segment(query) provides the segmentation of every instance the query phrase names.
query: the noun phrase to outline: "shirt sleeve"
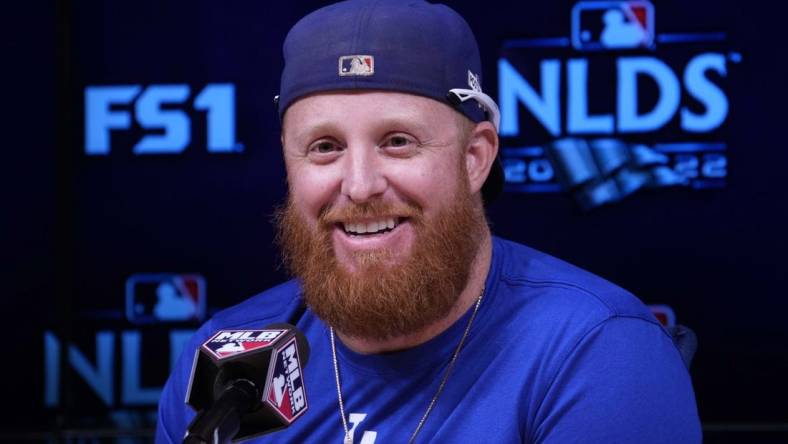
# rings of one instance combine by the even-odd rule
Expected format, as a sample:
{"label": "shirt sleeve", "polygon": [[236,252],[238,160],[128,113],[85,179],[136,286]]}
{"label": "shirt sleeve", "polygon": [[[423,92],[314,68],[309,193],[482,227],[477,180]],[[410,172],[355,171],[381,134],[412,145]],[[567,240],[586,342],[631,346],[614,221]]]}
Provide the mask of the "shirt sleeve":
{"label": "shirt sleeve", "polygon": [[671,338],[661,326],[644,319],[633,317],[613,317],[592,328],[571,350],[553,379],[536,414],[531,442],[542,444],[593,443],[655,443],[694,444],[702,441],[700,424],[690,376]]}

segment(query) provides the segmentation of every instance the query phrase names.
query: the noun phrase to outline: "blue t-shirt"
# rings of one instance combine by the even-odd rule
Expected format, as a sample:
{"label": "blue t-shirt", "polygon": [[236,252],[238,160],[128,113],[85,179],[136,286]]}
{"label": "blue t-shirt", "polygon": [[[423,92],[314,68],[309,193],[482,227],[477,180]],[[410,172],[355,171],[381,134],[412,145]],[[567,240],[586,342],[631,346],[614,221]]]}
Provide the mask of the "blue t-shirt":
{"label": "blue t-shirt", "polygon": [[[689,374],[670,336],[636,297],[609,282],[552,257],[513,242],[494,237],[492,259],[481,306],[452,373],[415,442],[420,443],[607,443],[701,443],[701,430]],[[156,443],[179,443],[194,414],[184,401],[195,349],[215,331],[222,329],[259,328],[298,317],[297,326],[306,334],[312,353],[303,373],[309,404],[308,411],[288,428],[250,441],[262,443],[342,443],[344,432],[340,416],[327,326],[308,309],[300,315],[299,283],[290,281],[253,297],[212,317],[194,336],[166,384],[160,403]],[[337,337],[337,351],[344,402],[356,444],[406,444],[433,397],[469,319],[471,310],[442,334],[415,348],[393,353],[361,355],[345,347]]]}

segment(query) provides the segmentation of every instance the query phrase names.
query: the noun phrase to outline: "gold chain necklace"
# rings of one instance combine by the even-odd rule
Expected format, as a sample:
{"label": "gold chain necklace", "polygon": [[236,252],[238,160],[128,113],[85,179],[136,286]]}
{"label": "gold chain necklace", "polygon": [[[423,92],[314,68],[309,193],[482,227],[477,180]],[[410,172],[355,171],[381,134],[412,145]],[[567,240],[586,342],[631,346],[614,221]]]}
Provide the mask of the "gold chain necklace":
{"label": "gold chain necklace", "polygon": [[[460,351],[468,335],[479,308],[481,304],[484,293],[484,287],[475,304],[474,309],[462,336],[453,354],[438,388],[435,394],[432,398],[425,412],[418,423],[416,428],[407,443],[412,444],[423,426],[427,418],[434,406],[438,398],[442,392],[455,364]],[[334,329],[330,327],[330,339],[332,352],[332,356],[337,392],[340,413],[344,430],[344,440],[343,444],[354,444],[348,427],[341,390],[338,362],[336,351]]]}

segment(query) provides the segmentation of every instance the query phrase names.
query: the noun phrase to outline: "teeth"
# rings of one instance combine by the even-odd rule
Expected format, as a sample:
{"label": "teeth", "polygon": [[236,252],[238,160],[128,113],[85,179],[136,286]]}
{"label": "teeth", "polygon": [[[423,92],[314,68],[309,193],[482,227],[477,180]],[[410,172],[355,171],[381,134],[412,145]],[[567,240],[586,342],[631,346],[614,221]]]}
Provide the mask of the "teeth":
{"label": "teeth", "polygon": [[367,223],[343,223],[344,229],[347,233],[355,234],[374,233],[387,229],[392,229],[397,226],[395,217]]}

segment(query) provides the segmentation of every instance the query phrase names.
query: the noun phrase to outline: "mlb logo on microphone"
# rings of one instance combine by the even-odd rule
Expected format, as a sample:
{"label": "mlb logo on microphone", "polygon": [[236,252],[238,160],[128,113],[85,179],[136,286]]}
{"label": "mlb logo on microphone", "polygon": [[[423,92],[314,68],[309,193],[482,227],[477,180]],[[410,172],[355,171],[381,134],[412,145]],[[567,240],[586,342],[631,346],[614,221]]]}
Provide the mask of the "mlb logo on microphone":
{"label": "mlb logo on microphone", "polygon": [[266,390],[267,395],[265,401],[289,424],[306,411],[308,407],[302,375],[302,367],[295,336],[284,345],[277,349],[274,365],[270,367]]}
{"label": "mlb logo on microphone", "polygon": [[273,330],[224,330],[220,331],[203,344],[203,348],[218,359],[223,359],[228,358],[270,346],[286,332],[287,330],[275,329]]}
{"label": "mlb logo on microphone", "polygon": [[655,35],[654,16],[654,7],[650,2],[641,0],[633,1],[581,1],[574,6],[572,12],[572,45],[579,50],[613,50],[647,48],[653,48]]}
{"label": "mlb logo on microphone", "polygon": [[162,322],[199,322],[205,319],[206,305],[206,283],[204,277],[198,274],[152,273],[141,273],[130,276],[126,282],[126,316],[129,321],[136,324],[148,324]]}

